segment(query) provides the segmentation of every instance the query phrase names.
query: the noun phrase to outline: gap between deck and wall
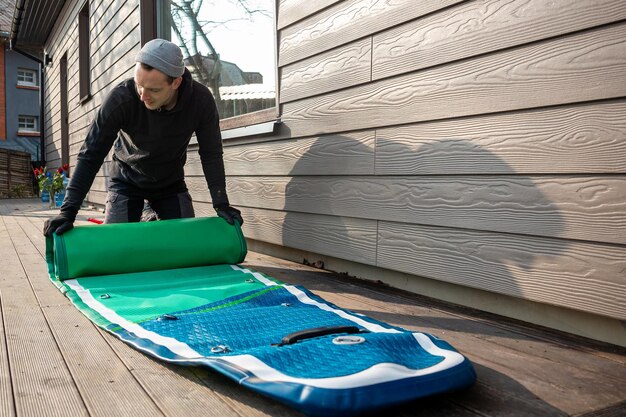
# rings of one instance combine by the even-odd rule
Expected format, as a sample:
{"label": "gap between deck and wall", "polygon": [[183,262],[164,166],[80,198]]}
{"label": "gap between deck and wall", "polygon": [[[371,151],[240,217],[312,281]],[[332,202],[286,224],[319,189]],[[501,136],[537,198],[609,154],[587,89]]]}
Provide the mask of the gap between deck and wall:
{"label": "gap between deck and wall", "polygon": [[310,252],[251,239],[247,239],[248,250],[300,263],[306,258],[311,265],[320,260],[326,270],[341,273],[345,273],[349,276],[385,284],[395,288],[440,300],[511,318],[599,341],[626,347],[626,323],[619,320],[570,309],[539,303],[518,298],[399,272]]}

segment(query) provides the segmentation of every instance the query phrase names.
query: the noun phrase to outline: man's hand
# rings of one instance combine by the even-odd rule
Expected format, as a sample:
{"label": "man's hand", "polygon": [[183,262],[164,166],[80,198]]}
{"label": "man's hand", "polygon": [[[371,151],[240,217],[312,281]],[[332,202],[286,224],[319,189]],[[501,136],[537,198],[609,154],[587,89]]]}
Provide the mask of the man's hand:
{"label": "man's hand", "polygon": [[59,236],[60,235],[72,229],[75,217],[68,214],[61,213],[61,214],[45,221],[44,227],[43,231],[45,236],[50,237],[56,232]]}
{"label": "man's hand", "polygon": [[219,217],[221,217],[226,220],[229,224],[233,225],[236,220],[241,226],[244,222],[241,216],[241,212],[237,209],[226,205],[215,207],[217,213]]}

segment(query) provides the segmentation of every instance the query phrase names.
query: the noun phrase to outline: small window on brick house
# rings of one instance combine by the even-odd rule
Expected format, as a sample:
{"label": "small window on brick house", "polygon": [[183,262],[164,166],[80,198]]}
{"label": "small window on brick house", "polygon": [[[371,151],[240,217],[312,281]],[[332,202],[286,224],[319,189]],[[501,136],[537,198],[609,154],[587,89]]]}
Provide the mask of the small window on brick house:
{"label": "small window on brick house", "polygon": [[19,68],[17,71],[17,86],[34,87],[39,87],[38,81],[37,72],[36,70]]}
{"label": "small window on brick house", "polygon": [[84,102],[90,99],[91,95],[90,90],[90,74],[91,70],[90,65],[90,36],[89,13],[89,1],[87,1],[79,13],[79,87],[80,101]]}
{"label": "small window on brick house", "polygon": [[36,116],[32,116],[20,115],[18,118],[18,134],[39,133],[38,126],[38,119]]}

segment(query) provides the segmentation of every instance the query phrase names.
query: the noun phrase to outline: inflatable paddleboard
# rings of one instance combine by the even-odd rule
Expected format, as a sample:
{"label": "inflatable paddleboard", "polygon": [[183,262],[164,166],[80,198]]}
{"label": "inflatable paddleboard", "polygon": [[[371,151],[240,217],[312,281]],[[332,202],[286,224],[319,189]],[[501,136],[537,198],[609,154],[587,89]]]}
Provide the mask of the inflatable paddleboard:
{"label": "inflatable paddleboard", "polygon": [[461,389],[474,384],[476,376],[471,363],[446,342],[428,334],[406,330],[335,306],[302,287],[286,284],[260,273],[238,265],[245,258],[246,246],[239,225],[231,226],[218,217],[153,222],[78,227],[48,241],[47,256],[51,280],[68,296],[75,306],[96,324],[142,352],[171,363],[208,366],[250,389],[276,399],[312,416],[349,416],[374,411],[430,395]]}

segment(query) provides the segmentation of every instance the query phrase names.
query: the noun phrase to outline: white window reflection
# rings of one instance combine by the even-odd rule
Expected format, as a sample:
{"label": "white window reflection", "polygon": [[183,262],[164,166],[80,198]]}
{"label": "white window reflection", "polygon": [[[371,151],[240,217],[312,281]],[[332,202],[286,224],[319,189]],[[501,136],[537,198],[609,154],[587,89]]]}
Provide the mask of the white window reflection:
{"label": "white window reflection", "polygon": [[165,10],[166,24],[160,30],[160,36],[168,38],[181,47],[187,68],[191,71],[194,79],[209,87],[215,98],[222,119],[276,107],[276,78],[274,0],[163,0],[161,10]]}

